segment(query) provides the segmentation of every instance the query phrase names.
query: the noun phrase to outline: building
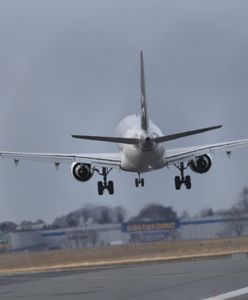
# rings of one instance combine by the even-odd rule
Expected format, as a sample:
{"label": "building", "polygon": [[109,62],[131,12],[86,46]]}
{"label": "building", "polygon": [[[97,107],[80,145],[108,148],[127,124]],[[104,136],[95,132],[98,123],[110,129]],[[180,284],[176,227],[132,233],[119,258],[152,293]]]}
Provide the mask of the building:
{"label": "building", "polygon": [[43,230],[21,231],[17,231],[10,233],[8,237],[9,247],[11,251],[22,251],[27,249],[31,250],[52,249],[62,249],[77,248],[97,246],[104,245],[109,245],[117,243],[129,243],[129,235],[121,231],[121,224],[108,224],[106,225],[95,225],[80,227],[61,229]]}
{"label": "building", "polygon": [[239,236],[240,235],[248,235],[248,217],[237,219],[209,217],[205,218],[184,220],[165,220],[150,222],[131,222],[120,224],[92,225],[80,227],[60,229],[43,230],[16,231],[8,234],[8,245],[10,250],[14,251],[52,249],[62,249],[90,247],[105,245],[109,245],[133,243],[164,241],[177,240],[198,240],[214,238]]}

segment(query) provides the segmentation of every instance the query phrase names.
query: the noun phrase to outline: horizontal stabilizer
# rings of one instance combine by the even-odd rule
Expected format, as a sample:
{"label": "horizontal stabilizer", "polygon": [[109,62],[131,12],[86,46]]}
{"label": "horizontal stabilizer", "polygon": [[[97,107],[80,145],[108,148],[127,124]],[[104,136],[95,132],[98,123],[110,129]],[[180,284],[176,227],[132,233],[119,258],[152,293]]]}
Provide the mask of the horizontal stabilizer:
{"label": "horizontal stabilizer", "polygon": [[183,132],[169,135],[165,136],[162,136],[155,138],[155,142],[158,143],[160,143],[173,140],[180,138],[197,134],[212,130],[218,129],[222,127],[222,125],[218,125],[218,126],[209,127],[195,130]]}
{"label": "horizontal stabilizer", "polygon": [[82,139],[98,141],[111,142],[123,144],[139,144],[139,139],[133,138],[114,137],[99,136],[95,136],[79,135],[78,135],[72,135],[73,138]]}

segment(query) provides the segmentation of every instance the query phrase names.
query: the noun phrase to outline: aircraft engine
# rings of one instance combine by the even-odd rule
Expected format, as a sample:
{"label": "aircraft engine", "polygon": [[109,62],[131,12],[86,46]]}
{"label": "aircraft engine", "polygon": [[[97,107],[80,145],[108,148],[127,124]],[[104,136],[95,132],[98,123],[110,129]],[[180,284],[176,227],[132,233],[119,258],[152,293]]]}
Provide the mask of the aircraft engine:
{"label": "aircraft engine", "polygon": [[196,172],[197,173],[202,174],[208,172],[212,165],[212,160],[210,156],[208,155],[203,155],[198,157],[197,157],[193,160],[190,161],[189,164],[188,164],[192,171]]}
{"label": "aircraft engine", "polygon": [[73,163],[71,166],[71,171],[74,177],[79,181],[84,182],[89,180],[93,175],[93,173],[91,169],[91,164],[81,163]]}

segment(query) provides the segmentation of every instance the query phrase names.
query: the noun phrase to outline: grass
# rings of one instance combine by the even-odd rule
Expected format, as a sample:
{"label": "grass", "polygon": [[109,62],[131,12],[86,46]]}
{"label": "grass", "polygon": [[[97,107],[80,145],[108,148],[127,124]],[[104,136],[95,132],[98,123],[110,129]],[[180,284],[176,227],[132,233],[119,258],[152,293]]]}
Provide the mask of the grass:
{"label": "grass", "polygon": [[10,274],[22,272],[36,272],[53,270],[70,269],[86,267],[91,267],[111,265],[129,264],[151,262],[192,259],[199,258],[206,258],[216,256],[230,255],[236,253],[248,253],[248,237],[240,238],[216,239],[197,241],[181,241],[165,242],[145,244],[133,244],[117,246],[107,246],[103,247],[87,248],[68,250],[44,251],[40,252],[18,253],[4,254],[0,255],[0,274]]}

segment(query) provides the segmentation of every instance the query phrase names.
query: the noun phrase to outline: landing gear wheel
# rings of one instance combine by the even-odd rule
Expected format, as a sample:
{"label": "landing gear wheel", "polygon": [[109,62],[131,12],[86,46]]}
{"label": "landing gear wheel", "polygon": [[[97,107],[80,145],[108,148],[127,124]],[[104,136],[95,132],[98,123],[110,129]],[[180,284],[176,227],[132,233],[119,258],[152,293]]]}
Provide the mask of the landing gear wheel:
{"label": "landing gear wheel", "polygon": [[181,188],[182,183],[180,178],[181,177],[177,176],[175,178],[175,186],[176,190],[180,190]]}
{"label": "landing gear wheel", "polygon": [[140,184],[142,187],[144,187],[145,181],[144,183],[144,178],[140,176],[142,175],[139,173],[138,174],[138,178],[135,178],[135,186],[138,187],[139,187]]}
{"label": "landing gear wheel", "polygon": [[139,182],[138,178],[135,178],[135,186],[138,187],[139,186]]}
{"label": "landing gear wheel", "polygon": [[102,182],[100,181],[98,181],[98,193],[99,195],[103,195],[104,187]]}
{"label": "landing gear wheel", "polygon": [[98,172],[99,175],[103,176],[103,181],[99,181],[97,185],[98,185],[98,193],[99,195],[103,195],[104,190],[107,189],[110,195],[114,194],[114,185],[113,181],[111,181],[107,182],[107,176],[110,172],[113,169],[111,168],[109,169],[105,167],[103,167],[101,172],[100,170],[95,168],[94,171]]}
{"label": "landing gear wheel", "polygon": [[110,195],[113,195],[114,193],[114,185],[113,181],[109,181],[108,183],[108,187],[107,188],[109,192]]}
{"label": "landing gear wheel", "polygon": [[184,172],[188,167],[187,165],[185,168],[183,161],[182,163],[176,164],[175,163],[176,168],[180,171],[180,176],[176,176],[175,179],[175,186],[176,190],[180,190],[183,183],[184,185],[185,183],[186,189],[191,189],[191,177],[189,175],[185,176],[184,177]]}
{"label": "landing gear wheel", "polygon": [[192,187],[191,182],[191,178],[189,175],[185,177],[185,183],[184,181],[186,188],[187,189],[191,189],[191,185]]}

